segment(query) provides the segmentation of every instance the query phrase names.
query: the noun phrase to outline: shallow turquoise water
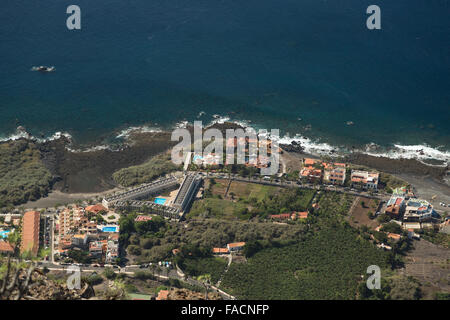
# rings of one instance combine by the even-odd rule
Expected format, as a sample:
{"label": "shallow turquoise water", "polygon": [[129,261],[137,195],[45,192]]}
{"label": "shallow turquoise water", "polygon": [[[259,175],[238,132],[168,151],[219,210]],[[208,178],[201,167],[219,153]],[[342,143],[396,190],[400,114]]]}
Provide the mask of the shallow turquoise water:
{"label": "shallow turquoise water", "polygon": [[102,230],[102,232],[117,232],[117,227],[103,227]]}
{"label": "shallow turquoise water", "polygon": [[155,198],[154,203],[158,204],[163,205],[165,204],[166,200],[165,198]]}

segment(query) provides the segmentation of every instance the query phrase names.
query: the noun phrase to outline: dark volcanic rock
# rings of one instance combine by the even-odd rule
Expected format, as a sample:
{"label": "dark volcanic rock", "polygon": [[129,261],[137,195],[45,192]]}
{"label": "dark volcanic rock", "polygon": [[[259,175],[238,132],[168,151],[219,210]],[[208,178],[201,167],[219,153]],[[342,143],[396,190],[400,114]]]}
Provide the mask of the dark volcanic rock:
{"label": "dark volcanic rock", "polygon": [[396,174],[412,174],[422,176],[429,176],[441,180],[449,168],[432,166],[424,164],[417,160],[413,159],[392,159],[384,157],[377,157],[359,153],[355,153],[348,156],[344,159],[348,162],[365,166],[389,173]]}
{"label": "dark volcanic rock", "polygon": [[61,139],[45,142],[40,145],[40,149],[42,156],[42,161],[54,177],[55,182],[54,188],[63,192],[76,193],[81,193],[100,192],[114,187],[115,183],[112,178],[112,174],[117,170],[126,167],[143,163],[151,157],[167,150],[175,144],[175,142],[170,142],[170,133],[147,133],[133,136],[133,143],[119,151],[101,150],[86,152],[74,152],[67,150],[68,139]]}
{"label": "dark volcanic rock", "polygon": [[284,150],[288,152],[302,153],[304,152],[304,148],[298,143],[296,141],[292,141],[291,144],[280,144],[279,146]]}

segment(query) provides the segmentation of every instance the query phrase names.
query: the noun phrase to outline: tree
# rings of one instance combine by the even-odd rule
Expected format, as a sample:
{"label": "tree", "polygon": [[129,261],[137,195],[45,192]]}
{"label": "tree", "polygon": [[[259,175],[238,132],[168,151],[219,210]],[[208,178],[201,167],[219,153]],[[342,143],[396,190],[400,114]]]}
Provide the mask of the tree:
{"label": "tree", "polygon": [[260,242],[258,241],[249,241],[244,245],[243,252],[246,258],[248,258],[252,256],[257,252],[262,249],[262,246]]}
{"label": "tree", "polygon": [[197,277],[197,280],[201,282],[203,285],[205,289],[205,300],[208,300],[208,289],[211,283],[211,275],[209,274],[204,274]]}
{"label": "tree", "polygon": [[106,278],[111,280],[115,278],[115,274],[114,270],[110,267],[105,267],[107,268],[104,268],[103,274]]}

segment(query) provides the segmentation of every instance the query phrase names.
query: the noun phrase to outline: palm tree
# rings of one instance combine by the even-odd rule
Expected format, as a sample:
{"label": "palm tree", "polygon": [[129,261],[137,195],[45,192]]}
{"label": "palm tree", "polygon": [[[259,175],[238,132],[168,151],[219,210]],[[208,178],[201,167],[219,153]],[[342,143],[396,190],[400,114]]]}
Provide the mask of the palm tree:
{"label": "palm tree", "polygon": [[156,270],[157,277],[161,275],[160,274],[162,270],[160,266],[156,266],[155,272]]}
{"label": "palm tree", "polygon": [[152,263],[149,267],[150,270],[153,276],[154,276],[156,267],[156,265]]}
{"label": "palm tree", "polygon": [[211,282],[211,275],[209,274],[205,274],[201,275],[196,279],[202,283],[205,289],[205,300],[208,300],[208,287],[210,286]]}

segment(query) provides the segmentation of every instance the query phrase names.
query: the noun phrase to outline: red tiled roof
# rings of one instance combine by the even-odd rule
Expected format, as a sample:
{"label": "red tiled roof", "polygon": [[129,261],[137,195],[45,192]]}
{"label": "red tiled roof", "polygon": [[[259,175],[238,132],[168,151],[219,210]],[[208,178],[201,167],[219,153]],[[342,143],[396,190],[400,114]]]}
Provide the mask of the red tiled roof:
{"label": "red tiled roof", "polygon": [[36,257],[39,247],[39,231],[40,217],[40,213],[36,211],[30,211],[25,213],[23,217],[22,236],[22,245],[21,252],[30,251]]}
{"label": "red tiled roof", "polygon": [[304,219],[308,217],[308,212],[298,212],[297,215],[299,218]]}
{"label": "red tiled roof", "polygon": [[167,300],[169,292],[168,290],[160,290],[157,297],[156,296],[156,300]]}
{"label": "red tiled roof", "polygon": [[214,253],[225,253],[223,254],[229,253],[229,250],[226,248],[213,248],[212,251]]}
{"label": "red tiled roof", "polygon": [[317,162],[319,161],[314,159],[309,158],[305,158],[304,161],[305,166],[308,166],[313,165]]}
{"label": "red tiled roof", "polygon": [[135,222],[146,221],[152,220],[152,216],[140,215],[135,218]]}
{"label": "red tiled roof", "polygon": [[227,246],[232,248],[237,247],[241,247],[245,245],[245,242],[238,242],[236,243],[231,243],[227,244]]}
{"label": "red tiled roof", "polygon": [[92,205],[85,208],[85,211],[94,213],[96,214],[100,212],[101,211],[107,211],[107,208],[100,204],[95,204],[97,205]]}
{"label": "red tiled roof", "polygon": [[0,252],[13,252],[14,249],[13,249],[12,245],[8,242],[1,240],[0,241]]}
{"label": "red tiled roof", "polygon": [[395,240],[400,240],[401,236],[401,235],[393,233],[389,233],[388,232],[387,237]]}
{"label": "red tiled roof", "polygon": [[270,218],[275,219],[288,219],[292,216],[288,213],[284,213],[284,214],[271,215]]}

